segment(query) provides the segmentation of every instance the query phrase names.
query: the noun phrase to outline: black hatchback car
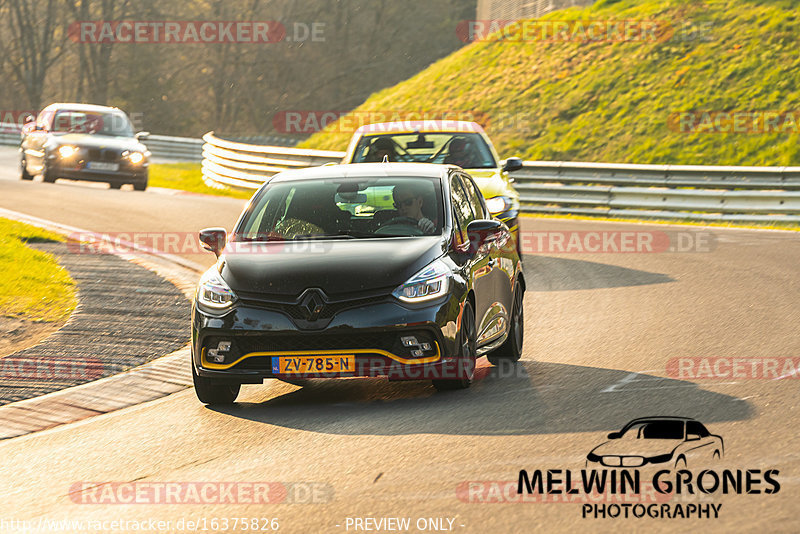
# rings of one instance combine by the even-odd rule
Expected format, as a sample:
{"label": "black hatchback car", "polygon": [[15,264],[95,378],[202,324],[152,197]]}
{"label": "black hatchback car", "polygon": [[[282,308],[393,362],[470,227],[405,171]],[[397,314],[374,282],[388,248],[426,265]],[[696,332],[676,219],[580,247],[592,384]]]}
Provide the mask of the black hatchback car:
{"label": "black hatchback car", "polygon": [[523,340],[523,299],[525,284],[521,263],[508,228],[500,221],[491,219],[484,200],[471,177],[458,167],[415,163],[378,163],[319,167],[279,173],[253,196],[228,240],[224,229],[212,228],[199,232],[204,247],[216,253],[219,261],[201,277],[192,309],[192,366],[197,397],[206,404],[233,403],[243,383],[261,383],[266,377],[287,380],[379,375],[398,380],[431,380],[438,390],[470,387],[477,357],[486,353],[491,362],[520,359]]}
{"label": "black hatchback car", "polygon": [[134,133],[132,123],[124,112],[117,108],[84,104],[59,103],[50,105],[40,112],[36,119],[23,127],[20,151],[21,180],[32,180],[36,174],[41,174],[43,181],[52,183],[59,178],[106,182],[113,188],[119,188],[126,183],[132,184],[135,190],[145,190],[148,184],[149,152],[141,141],[147,137],[147,132]]}

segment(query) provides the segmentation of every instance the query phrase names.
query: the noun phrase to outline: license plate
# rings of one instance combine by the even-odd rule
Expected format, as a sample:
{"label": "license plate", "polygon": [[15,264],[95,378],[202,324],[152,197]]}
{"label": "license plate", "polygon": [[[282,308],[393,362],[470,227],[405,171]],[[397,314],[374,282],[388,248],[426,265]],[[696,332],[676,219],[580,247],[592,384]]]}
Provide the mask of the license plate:
{"label": "license plate", "polygon": [[119,163],[103,162],[96,162],[92,161],[87,163],[87,168],[94,170],[111,171],[119,171]]}
{"label": "license plate", "polygon": [[305,374],[328,373],[349,373],[355,371],[355,355],[338,355],[336,356],[280,356],[272,357],[272,367],[273,373],[280,374]]}

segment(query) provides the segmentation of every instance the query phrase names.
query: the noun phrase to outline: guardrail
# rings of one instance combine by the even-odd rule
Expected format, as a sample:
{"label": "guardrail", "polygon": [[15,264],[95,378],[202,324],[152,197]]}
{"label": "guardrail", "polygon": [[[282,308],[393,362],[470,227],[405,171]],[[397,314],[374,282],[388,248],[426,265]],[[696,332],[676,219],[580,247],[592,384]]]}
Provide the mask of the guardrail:
{"label": "guardrail", "polygon": [[525,162],[522,170],[512,173],[523,204],[523,211],[533,213],[590,215],[594,216],[753,222],[772,221],[800,222],[800,167],[759,167],[615,164],[572,162],[550,162],[531,161]]}
{"label": "guardrail", "polygon": [[[800,222],[800,167],[754,167],[620,164],[525,161],[521,170],[512,174],[521,198],[521,211],[529,213],[591,215],[593,216],[752,222],[771,221]],[[217,138],[210,132],[204,136],[203,159],[203,180],[210,186],[254,190],[279,171],[340,161],[345,153],[235,143]]]}
{"label": "guardrail", "polygon": [[0,123],[0,145],[15,146],[19,146],[20,142],[20,126],[14,123]]}
{"label": "guardrail", "polygon": [[164,136],[150,134],[147,139],[142,141],[154,157],[196,162],[202,160],[202,148],[203,144],[202,140],[193,138]]}
{"label": "guardrail", "polygon": [[203,135],[202,179],[207,185],[217,188],[227,187],[242,190],[255,190],[272,176],[287,169],[302,168],[340,162],[345,153],[340,152],[245,144],[221,139],[215,136],[213,131]]}

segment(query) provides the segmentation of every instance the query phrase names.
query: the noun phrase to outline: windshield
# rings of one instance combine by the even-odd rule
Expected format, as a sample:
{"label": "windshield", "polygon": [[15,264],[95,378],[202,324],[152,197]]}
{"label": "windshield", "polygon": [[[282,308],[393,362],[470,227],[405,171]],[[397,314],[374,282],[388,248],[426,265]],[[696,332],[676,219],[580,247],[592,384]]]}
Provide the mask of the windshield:
{"label": "windshield", "polygon": [[455,133],[410,133],[384,134],[365,136],[360,139],[353,157],[352,163],[373,162],[382,162],[385,156],[391,161],[454,164],[464,168],[495,168],[497,165],[487,144],[479,134],[457,132]]}
{"label": "windshield", "polygon": [[238,227],[232,240],[241,241],[278,241],[335,238],[348,239],[386,237],[402,237],[441,234],[443,225],[442,192],[439,178],[391,177],[369,178],[352,178],[302,180],[270,184],[255,197]]}
{"label": "windshield", "polygon": [[133,128],[127,116],[122,112],[111,113],[76,111],[57,111],[54,118],[52,132],[99,134],[100,135],[130,137],[134,136]]}
{"label": "windshield", "polygon": [[684,425],[683,421],[650,421],[636,424],[627,429],[624,434],[625,438],[644,439],[659,439],[680,440],[684,439]]}

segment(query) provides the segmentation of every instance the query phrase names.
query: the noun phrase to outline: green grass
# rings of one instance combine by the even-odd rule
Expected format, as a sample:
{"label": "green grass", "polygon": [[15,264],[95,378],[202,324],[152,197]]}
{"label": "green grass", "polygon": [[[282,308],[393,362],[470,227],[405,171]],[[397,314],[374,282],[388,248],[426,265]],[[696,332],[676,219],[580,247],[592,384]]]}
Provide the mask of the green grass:
{"label": "green grass", "polygon": [[[723,110],[800,111],[800,40],[800,18],[795,1],[783,0],[602,0],[589,7],[555,12],[543,18],[557,20],[655,20],[674,28],[672,37],[650,42],[538,42],[490,41],[472,43],[401,83],[372,95],[356,112],[403,110],[410,112],[453,111],[485,117],[484,125],[503,157],[518,155],[526,159],[642,163],[729,165],[800,165],[800,136],[796,133],[746,134],[686,134],[668,127],[669,114],[687,111]],[[302,143],[306,148],[345,150],[350,134],[334,124]]]}
{"label": "green grass", "polygon": [[246,199],[250,198],[254,192],[239,191],[224,189],[217,189],[206,186],[202,180],[201,165],[197,163],[172,163],[168,164],[151,164],[149,172],[149,186],[167,188],[197,193]]}
{"label": "green grass", "polygon": [[26,242],[63,241],[61,236],[35,227],[6,219],[0,218],[0,271],[3,275],[0,279],[0,316],[26,319],[32,321],[53,322],[66,320],[75,308],[77,302],[75,284],[66,271],[60,266],[52,255],[29,248]]}

